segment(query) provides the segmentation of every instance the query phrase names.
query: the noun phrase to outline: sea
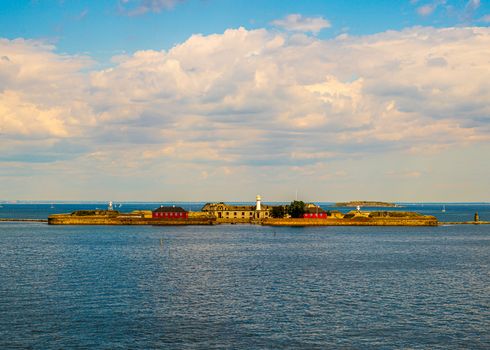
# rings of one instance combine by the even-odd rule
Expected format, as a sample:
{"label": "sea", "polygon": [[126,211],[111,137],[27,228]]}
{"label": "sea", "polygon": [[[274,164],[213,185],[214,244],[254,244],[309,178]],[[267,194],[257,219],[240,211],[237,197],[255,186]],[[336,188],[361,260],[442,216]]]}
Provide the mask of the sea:
{"label": "sea", "polygon": [[[245,225],[183,226],[50,226],[42,222],[0,222],[0,349],[490,349],[490,225],[443,225],[436,227],[268,227]],[[441,222],[471,221],[477,211],[481,220],[490,221],[490,203],[401,203],[402,207],[393,210],[408,210],[437,216]],[[21,218],[44,219],[51,214],[106,207],[107,203],[1,203],[0,218]],[[152,209],[164,203],[115,203],[116,209],[125,212],[137,209]],[[172,203],[188,209],[199,210],[203,203]],[[332,203],[320,203],[325,210],[334,209]]]}

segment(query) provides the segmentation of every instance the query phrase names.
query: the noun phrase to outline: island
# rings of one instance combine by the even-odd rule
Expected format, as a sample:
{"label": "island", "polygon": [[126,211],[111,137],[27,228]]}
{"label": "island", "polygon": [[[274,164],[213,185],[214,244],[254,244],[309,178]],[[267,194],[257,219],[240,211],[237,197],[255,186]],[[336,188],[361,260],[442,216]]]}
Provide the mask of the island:
{"label": "island", "polygon": [[335,204],[335,206],[340,207],[370,207],[398,207],[400,206],[394,203],[393,203],[377,201],[352,201],[348,202],[340,202]]}
{"label": "island", "polygon": [[54,225],[204,225],[227,224],[247,224],[271,226],[435,226],[439,224],[437,218],[413,212],[391,211],[364,211],[359,208],[346,214],[333,210],[326,210],[313,203],[305,203],[301,201],[294,201],[289,204],[277,205],[265,205],[261,203],[261,197],[257,196],[255,205],[232,205],[221,202],[213,203],[206,203],[199,212],[188,211],[178,206],[161,206],[151,210],[135,210],[129,213],[123,213],[113,209],[110,202],[107,210],[81,210],[65,214],[54,214],[49,216],[47,224]]}

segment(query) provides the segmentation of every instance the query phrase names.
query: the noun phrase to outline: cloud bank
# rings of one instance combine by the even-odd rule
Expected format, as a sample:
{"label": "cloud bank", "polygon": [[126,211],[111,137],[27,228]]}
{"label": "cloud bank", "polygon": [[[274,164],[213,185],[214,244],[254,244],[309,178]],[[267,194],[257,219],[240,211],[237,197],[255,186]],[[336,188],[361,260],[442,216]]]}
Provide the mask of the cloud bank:
{"label": "cloud bank", "polygon": [[[264,30],[230,29],[221,34],[193,36],[168,51],[138,51],[131,55],[114,57],[114,67],[94,71],[90,58],[58,54],[53,46],[30,40],[0,40],[0,143],[2,164],[57,164],[59,170],[81,176],[92,169],[117,174],[171,176],[175,184],[186,184],[196,178],[232,177],[259,169],[266,174],[274,174],[280,169],[292,169],[306,178],[342,176],[342,171],[329,173],[329,164],[338,160],[394,152],[409,154],[436,153],[453,146],[488,144],[490,137],[490,66],[490,29],[477,27],[440,29],[418,27],[358,37],[343,36],[332,40],[323,40],[301,34],[286,34]],[[419,174],[418,169],[407,169],[404,173]]]}

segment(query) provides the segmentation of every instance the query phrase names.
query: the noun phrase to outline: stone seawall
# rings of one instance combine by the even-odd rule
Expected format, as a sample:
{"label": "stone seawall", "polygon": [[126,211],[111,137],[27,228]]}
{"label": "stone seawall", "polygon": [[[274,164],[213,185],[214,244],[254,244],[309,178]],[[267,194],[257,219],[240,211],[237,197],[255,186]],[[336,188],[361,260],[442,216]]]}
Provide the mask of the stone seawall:
{"label": "stone seawall", "polygon": [[467,221],[465,222],[439,222],[440,225],[490,225],[490,221]]}
{"label": "stone seawall", "polygon": [[121,217],[99,216],[85,216],[63,215],[53,215],[48,218],[48,224],[53,225],[150,225],[169,226],[192,225],[211,225],[215,222],[211,219],[193,219],[195,218],[171,220],[146,218],[136,217]]}
{"label": "stone seawall", "polygon": [[304,219],[300,218],[296,219],[270,219],[262,221],[262,225],[273,226],[438,226],[438,221],[435,217],[429,216],[425,216],[420,218],[363,218],[341,219]]}
{"label": "stone seawall", "polygon": [[216,218],[216,223],[223,224],[252,224],[255,222],[251,219],[247,218]]}
{"label": "stone seawall", "polygon": [[42,222],[44,223],[49,221],[46,219],[38,219],[20,218],[0,218],[0,222]]}

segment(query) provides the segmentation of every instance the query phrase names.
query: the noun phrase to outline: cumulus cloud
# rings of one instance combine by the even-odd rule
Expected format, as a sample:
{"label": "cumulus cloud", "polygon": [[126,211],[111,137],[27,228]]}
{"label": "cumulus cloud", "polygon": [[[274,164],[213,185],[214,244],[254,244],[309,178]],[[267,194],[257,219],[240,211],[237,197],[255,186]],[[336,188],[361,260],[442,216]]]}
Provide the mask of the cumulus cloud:
{"label": "cumulus cloud", "polygon": [[455,28],[439,29],[418,27],[399,31],[390,31],[373,35],[329,40],[322,40],[300,34],[288,34],[265,30],[230,29],[221,34],[193,36],[167,51],[146,50],[120,57],[112,67],[101,70],[91,69],[88,58],[56,54],[54,47],[33,41],[1,40],[0,79],[0,144],[4,156],[11,161],[46,161],[75,158],[84,168],[118,172],[164,173],[166,169],[174,169],[177,183],[194,171],[207,174],[207,179],[225,179],[239,169],[260,167],[274,173],[278,167],[329,171],[327,164],[340,159],[387,152],[422,153],[455,145],[476,144],[490,141],[490,94],[488,58],[490,54],[490,28]]}
{"label": "cumulus cloud", "polygon": [[5,54],[0,61],[0,134],[13,136],[20,135],[39,138],[62,137],[78,133],[81,122],[90,123],[90,114],[86,114],[90,102],[83,97],[88,80],[81,70],[90,67],[91,61],[83,57],[61,55],[53,53],[54,47],[41,42],[19,39],[10,41],[1,38],[0,43],[1,49]]}
{"label": "cumulus cloud", "polygon": [[322,29],[329,28],[331,27],[331,23],[327,20],[322,17],[304,17],[300,14],[291,14],[282,19],[276,20],[271,23],[275,26],[284,29],[288,31],[297,32],[310,32],[314,34],[318,34]]}

